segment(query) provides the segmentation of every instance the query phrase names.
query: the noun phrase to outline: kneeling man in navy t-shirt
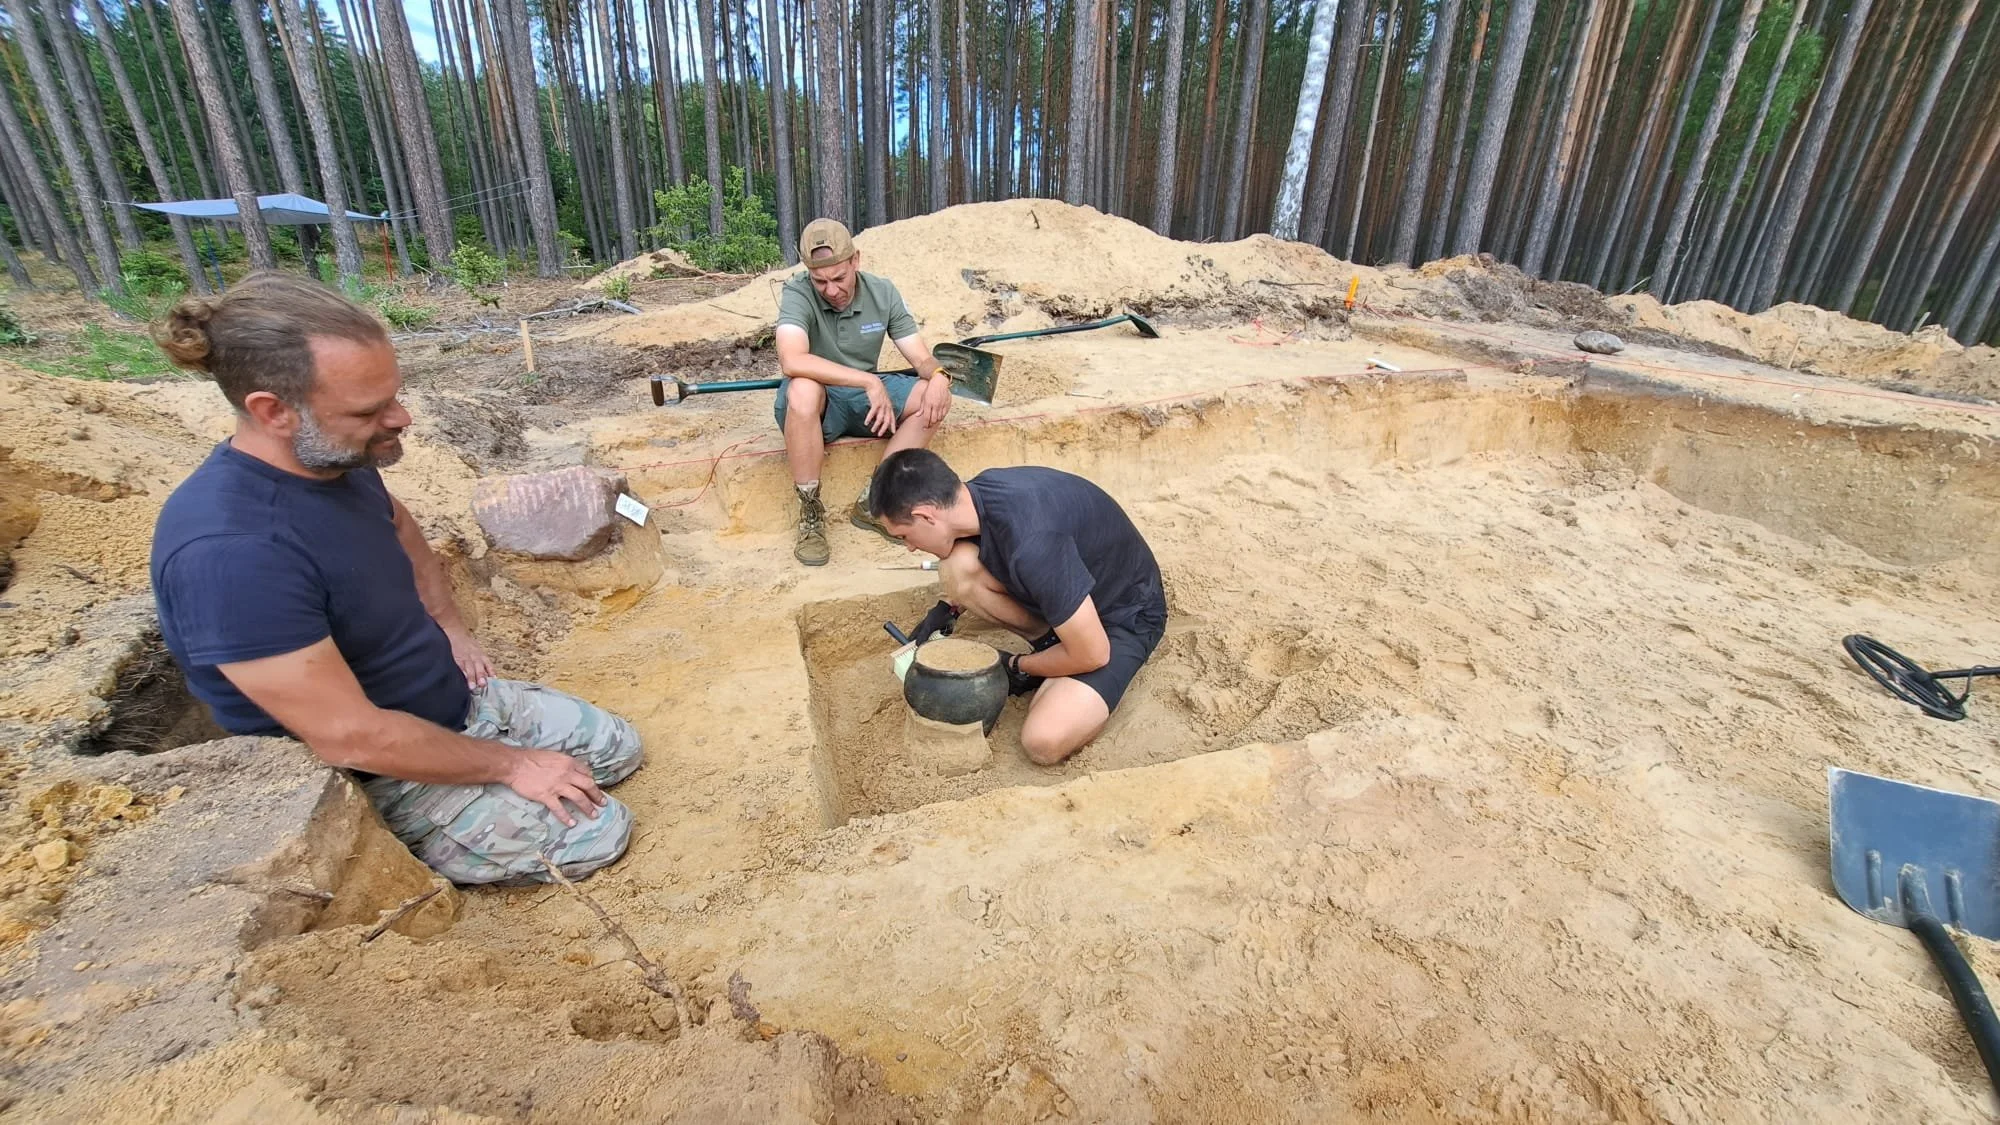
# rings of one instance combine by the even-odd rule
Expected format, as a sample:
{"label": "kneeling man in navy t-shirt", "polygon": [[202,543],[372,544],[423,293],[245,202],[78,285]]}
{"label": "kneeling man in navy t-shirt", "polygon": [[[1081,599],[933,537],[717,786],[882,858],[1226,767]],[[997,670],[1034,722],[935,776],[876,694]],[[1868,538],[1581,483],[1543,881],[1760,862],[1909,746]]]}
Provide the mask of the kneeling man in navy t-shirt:
{"label": "kneeling man in navy t-shirt", "polygon": [[1039,765],[1059,764],[1097,736],[1164,634],[1167,614],[1160,570],[1146,542],[1121,507],[1098,486],[1080,477],[1045,467],[994,468],[963,482],[938,455],[920,448],[893,453],[878,468],[869,491],[873,514],[906,546],[939,556],[941,584],[948,602],[986,617],[1031,642],[1029,654],[1003,654],[1012,694],[1035,692],[1022,732],[1023,751]]}
{"label": "kneeling man in navy t-shirt", "polygon": [[402,385],[394,349],[374,316],[330,290],[301,278],[259,272],[218,298],[181,300],[157,335],[175,363],[213,376],[237,414],[237,430],[169,497],[156,526],[150,566],[164,640],[194,693],[232,734],[293,734],[328,764],[352,770],[393,831],[427,864],[459,884],[549,879],[542,856],[579,877],[619,858],[632,830],[630,811],[601,791],[637,769],[642,750],[630,724],[581,700],[533,684],[499,679],[460,616],[441,565],[407,510],[385,488],[376,468],[395,463],[411,416],[397,399]]}

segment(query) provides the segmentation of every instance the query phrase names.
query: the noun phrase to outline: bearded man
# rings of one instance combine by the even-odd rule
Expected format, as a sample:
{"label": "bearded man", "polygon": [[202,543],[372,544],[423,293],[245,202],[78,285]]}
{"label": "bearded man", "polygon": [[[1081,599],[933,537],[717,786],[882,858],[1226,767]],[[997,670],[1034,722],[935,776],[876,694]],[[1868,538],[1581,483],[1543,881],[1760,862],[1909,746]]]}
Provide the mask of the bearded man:
{"label": "bearded man", "polygon": [[409,513],[387,490],[377,470],[398,461],[411,416],[398,399],[402,386],[396,355],[383,327],[369,312],[313,281],[269,272],[252,274],[218,298],[184,298],[158,330],[158,344],[177,364],[212,376],[236,413],[236,430],[170,496],[156,524],[150,566],[164,640],[194,693],[231,734],[295,736],[326,763],[351,771],[395,833],[422,860],[456,883],[545,881],[544,856],[579,877],[619,858],[630,836],[631,814],[602,791],[638,768],[640,739],[628,723],[579,699],[530,683],[499,679],[459,613],[442,567]]}

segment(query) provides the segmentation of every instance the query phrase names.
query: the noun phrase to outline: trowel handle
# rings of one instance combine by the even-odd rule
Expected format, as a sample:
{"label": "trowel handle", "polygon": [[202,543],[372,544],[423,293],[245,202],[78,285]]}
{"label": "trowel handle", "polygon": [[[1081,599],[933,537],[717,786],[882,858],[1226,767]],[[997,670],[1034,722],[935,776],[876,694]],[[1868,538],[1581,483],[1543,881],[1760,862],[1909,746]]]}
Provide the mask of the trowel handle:
{"label": "trowel handle", "polygon": [[1921,940],[1947,982],[1959,1012],[1985,1066],[1996,1093],[2000,1093],[2000,1020],[1996,1020],[1994,1009],[1977,977],[1941,922],[1928,912],[1906,911],[1907,925]]}

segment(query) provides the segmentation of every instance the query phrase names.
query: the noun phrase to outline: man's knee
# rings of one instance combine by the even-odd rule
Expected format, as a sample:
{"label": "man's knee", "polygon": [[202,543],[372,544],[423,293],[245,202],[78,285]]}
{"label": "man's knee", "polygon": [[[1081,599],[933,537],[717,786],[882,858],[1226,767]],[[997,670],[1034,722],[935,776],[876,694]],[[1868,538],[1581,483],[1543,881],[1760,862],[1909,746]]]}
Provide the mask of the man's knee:
{"label": "man's knee", "polygon": [[1059,765],[1077,752],[1083,746],[1060,732],[1024,729],[1021,737],[1023,753],[1035,764],[1045,766]]}
{"label": "man's knee", "polygon": [[416,854],[443,877],[459,885],[552,881],[541,858],[545,855],[570,878],[581,878],[617,860],[628,847],[633,818],[629,809],[614,797],[593,816],[577,815],[575,824],[566,826],[544,807],[516,799],[490,807],[469,809],[461,818],[423,843]]}
{"label": "man's knee", "polygon": [[794,377],[790,380],[786,389],[787,419],[795,412],[802,416],[819,417],[823,412],[826,401],[825,389],[821,384],[810,379]]}
{"label": "man's knee", "polygon": [[611,785],[622,781],[638,768],[643,760],[643,750],[641,738],[629,721],[608,712],[601,712],[609,722],[600,738],[594,739],[589,751],[589,761],[594,779],[600,785]]}

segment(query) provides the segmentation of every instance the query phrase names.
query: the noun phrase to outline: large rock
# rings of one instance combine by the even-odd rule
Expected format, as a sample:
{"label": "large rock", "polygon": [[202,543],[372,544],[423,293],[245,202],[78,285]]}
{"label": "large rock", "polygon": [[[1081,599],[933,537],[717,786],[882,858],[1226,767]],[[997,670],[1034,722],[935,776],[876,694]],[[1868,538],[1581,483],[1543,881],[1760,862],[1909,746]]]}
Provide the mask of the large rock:
{"label": "large rock", "polygon": [[1579,350],[1597,354],[1616,354],[1624,349],[1624,342],[1617,336],[1607,332],[1593,330],[1580,333],[1574,339],[1573,343]]}
{"label": "large rock", "polygon": [[549,472],[483,478],[475,484],[472,502],[473,513],[490,544],[498,551],[544,560],[582,561],[599,553],[613,539],[616,496],[627,488],[626,475],[609,469],[578,466]]}

